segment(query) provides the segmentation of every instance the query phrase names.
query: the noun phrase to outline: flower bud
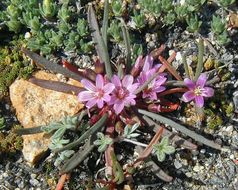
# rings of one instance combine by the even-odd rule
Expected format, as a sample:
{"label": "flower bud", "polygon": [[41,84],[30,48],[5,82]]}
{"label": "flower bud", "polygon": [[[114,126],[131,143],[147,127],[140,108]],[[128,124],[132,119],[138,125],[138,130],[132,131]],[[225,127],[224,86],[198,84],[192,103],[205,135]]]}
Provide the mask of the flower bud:
{"label": "flower bud", "polygon": [[137,76],[140,71],[141,68],[143,64],[143,56],[139,56],[136,61],[136,62],[133,67],[131,71],[131,75],[134,77]]}
{"label": "flower bud", "polygon": [[95,66],[95,72],[98,74],[103,74],[104,72],[104,64],[99,61],[101,60],[97,59],[94,64]]}
{"label": "flower bud", "polygon": [[161,112],[161,105],[153,104],[149,104],[148,106],[148,110],[152,112],[159,113],[157,112]]}

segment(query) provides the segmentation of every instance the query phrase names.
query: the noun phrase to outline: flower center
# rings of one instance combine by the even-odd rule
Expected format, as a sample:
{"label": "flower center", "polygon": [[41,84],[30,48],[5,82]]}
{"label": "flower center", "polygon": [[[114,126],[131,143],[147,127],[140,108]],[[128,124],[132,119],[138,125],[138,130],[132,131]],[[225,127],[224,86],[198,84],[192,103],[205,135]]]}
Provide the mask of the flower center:
{"label": "flower center", "polygon": [[104,96],[104,91],[101,89],[97,89],[96,97],[100,99],[101,98]]}
{"label": "flower center", "polygon": [[121,87],[117,89],[116,95],[118,99],[124,99],[128,94],[129,93],[127,89],[123,87]]}
{"label": "flower center", "polygon": [[144,89],[144,93],[146,94],[150,94],[152,90],[150,87],[148,87]]}
{"label": "flower center", "polygon": [[199,86],[195,88],[194,93],[196,96],[200,96],[202,93],[202,88]]}

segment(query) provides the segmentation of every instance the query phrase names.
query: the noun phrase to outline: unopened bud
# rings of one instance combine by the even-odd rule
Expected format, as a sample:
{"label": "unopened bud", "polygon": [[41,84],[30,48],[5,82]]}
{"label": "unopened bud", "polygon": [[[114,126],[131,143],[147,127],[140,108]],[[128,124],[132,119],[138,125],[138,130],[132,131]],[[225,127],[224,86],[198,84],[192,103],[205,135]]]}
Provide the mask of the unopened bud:
{"label": "unopened bud", "polygon": [[134,77],[137,76],[143,64],[143,56],[139,56],[136,61],[136,62],[133,67],[131,71],[131,75]]}
{"label": "unopened bud", "polygon": [[104,72],[104,64],[99,61],[101,60],[97,59],[94,64],[95,66],[95,72],[98,74],[103,74]]}
{"label": "unopened bud", "polygon": [[154,104],[150,104],[148,107],[148,110],[152,112],[159,113],[157,112],[161,112],[161,105]]}
{"label": "unopened bud", "polygon": [[123,127],[123,123],[121,121],[117,121],[119,122],[116,122],[115,127],[115,129],[118,134],[122,134],[124,130]]}

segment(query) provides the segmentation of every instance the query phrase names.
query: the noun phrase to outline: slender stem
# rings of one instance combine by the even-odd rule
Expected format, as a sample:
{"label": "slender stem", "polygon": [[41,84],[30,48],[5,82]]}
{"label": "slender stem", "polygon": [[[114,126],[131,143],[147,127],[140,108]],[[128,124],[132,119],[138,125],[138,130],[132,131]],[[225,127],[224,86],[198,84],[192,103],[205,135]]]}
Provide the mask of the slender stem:
{"label": "slender stem", "polygon": [[86,139],[91,135],[95,133],[97,131],[102,127],[103,127],[108,117],[108,114],[106,114],[102,116],[100,120],[96,123],[89,129],[77,140],[67,145],[62,148],[60,148],[53,151],[57,153],[68,149],[69,149],[69,150],[78,145]]}
{"label": "slender stem", "polygon": [[206,138],[201,135],[198,134],[191,130],[190,130],[184,126],[180,125],[179,123],[175,122],[172,120],[168,118],[161,116],[161,115],[149,112],[148,111],[139,109],[138,112],[156,120],[162,123],[167,124],[173,127],[177,130],[189,136],[195,140],[208,146],[218,150],[221,150],[221,145],[220,145],[216,143],[211,140],[206,139]]}
{"label": "slender stem", "polygon": [[126,25],[123,19],[119,19],[121,20],[121,24],[123,25],[121,25],[123,37],[126,49],[126,73],[130,73],[129,72],[131,69],[131,51],[130,42],[129,33],[127,29]]}
{"label": "slender stem", "polygon": [[14,134],[15,133],[18,135],[27,135],[39,133],[45,132],[41,129],[45,126],[37,126],[39,127],[26,128],[18,129],[14,130]]}
{"label": "slender stem", "polygon": [[220,81],[220,78],[216,76],[217,77],[215,77],[207,82],[206,85],[211,85],[212,84]]}
{"label": "slender stem", "polygon": [[204,42],[202,38],[199,39],[198,48],[198,59],[197,64],[196,71],[194,79],[196,82],[201,73],[203,68],[203,62],[204,46]]}
{"label": "slender stem", "polygon": [[189,72],[189,69],[186,58],[186,55],[182,55],[182,61],[184,66],[186,77],[191,79]]}
{"label": "slender stem", "polygon": [[109,4],[108,0],[105,0],[104,5],[104,10],[103,21],[102,32],[102,36],[104,40],[106,46],[107,48],[107,38],[108,22],[109,8]]}
{"label": "slender stem", "polygon": [[171,81],[168,81],[164,84],[167,86],[171,86],[182,87],[186,86],[185,85],[183,81],[169,80]]}
{"label": "slender stem", "polygon": [[131,139],[123,138],[122,141],[134,144],[139,146],[146,147],[149,145],[143,143],[132,140]]}
{"label": "slender stem", "polygon": [[73,154],[75,155],[69,159],[62,168],[60,172],[62,174],[68,173],[69,172],[79,165],[88,155],[93,149],[96,146],[93,143],[93,137],[91,136],[84,146],[82,150],[81,148],[77,153]]}

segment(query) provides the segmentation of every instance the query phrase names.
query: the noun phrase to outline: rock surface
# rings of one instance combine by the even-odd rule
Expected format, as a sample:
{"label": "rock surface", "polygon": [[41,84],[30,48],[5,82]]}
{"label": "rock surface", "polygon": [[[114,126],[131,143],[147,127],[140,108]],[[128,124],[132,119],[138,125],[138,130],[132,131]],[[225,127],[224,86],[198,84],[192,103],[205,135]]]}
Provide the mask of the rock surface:
{"label": "rock surface", "polygon": [[[58,121],[67,115],[71,116],[77,113],[81,109],[83,108],[83,104],[79,103],[76,96],[50,90],[42,88],[27,81],[22,79],[15,81],[10,87],[10,97],[12,104],[16,111],[17,118],[24,128],[28,128],[35,127],[48,124],[53,121]],[[37,160],[41,158],[42,154],[47,150],[50,139],[47,135],[43,133],[38,133],[40,134],[28,135],[23,136],[24,141],[23,146],[23,153],[24,157],[30,164],[34,164]],[[56,75],[44,72],[45,71],[39,71],[35,73],[35,77],[38,78],[48,80],[59,80]],[[70,79],[67,83],[79,86],[81,86],[79,82]]]}

